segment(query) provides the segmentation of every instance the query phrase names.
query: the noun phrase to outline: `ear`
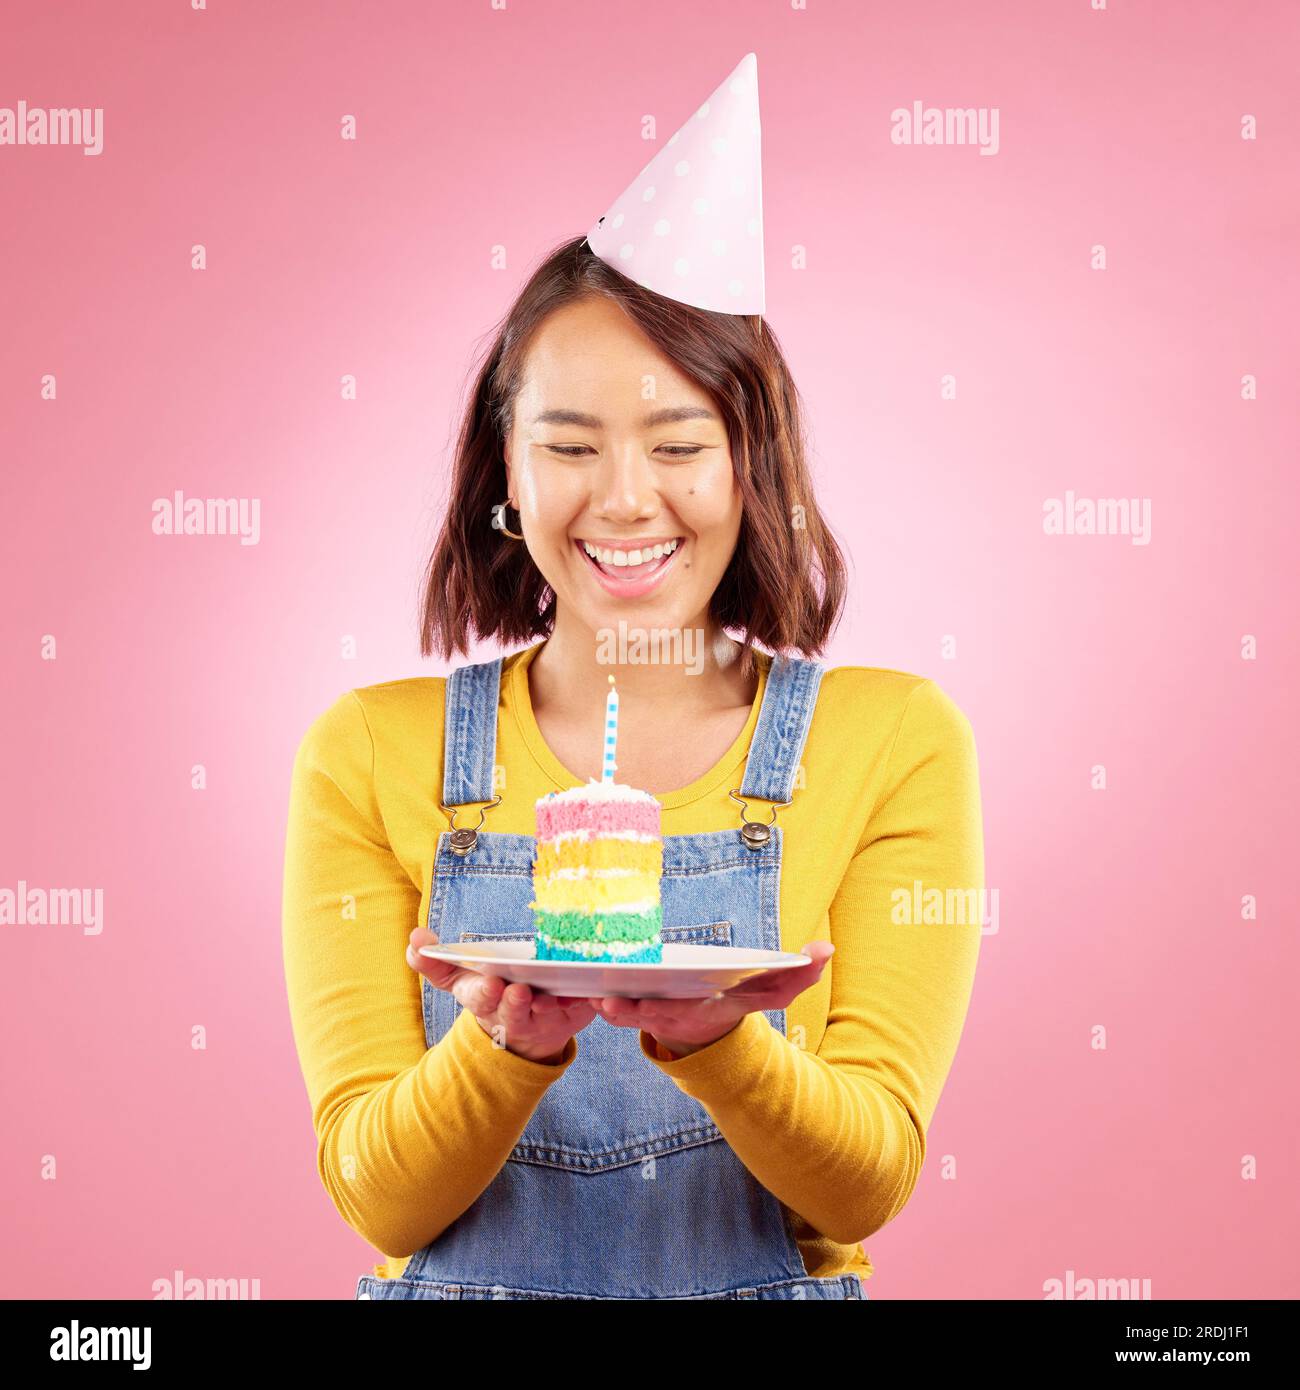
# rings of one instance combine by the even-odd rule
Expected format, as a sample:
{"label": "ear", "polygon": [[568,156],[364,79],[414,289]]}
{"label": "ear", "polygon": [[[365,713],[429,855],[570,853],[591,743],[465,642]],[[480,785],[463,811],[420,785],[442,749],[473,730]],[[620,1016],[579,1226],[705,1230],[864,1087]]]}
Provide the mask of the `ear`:
{"label": "ear", "polygon": [[516,497],[513,472],[511,461],[512,454],[510,433],[507,433],[504,443],[504,460],[507,492],[505,500],[510,502],[513,508]]}

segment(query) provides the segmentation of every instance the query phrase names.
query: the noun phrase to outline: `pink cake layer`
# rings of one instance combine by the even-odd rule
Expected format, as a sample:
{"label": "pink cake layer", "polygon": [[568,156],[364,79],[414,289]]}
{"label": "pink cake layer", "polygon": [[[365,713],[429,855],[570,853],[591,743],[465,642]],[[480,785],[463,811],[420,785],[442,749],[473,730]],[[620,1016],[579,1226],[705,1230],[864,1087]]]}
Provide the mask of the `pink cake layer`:
{"label": "pink cake layer", "polygon": [[630,832],[658,836],[660,832],[660,805],[652,800],[632,804],[606,800],[561,801],[557,798],[543,799],[536,804],[537,839],[544,841],[564,832],[589,831],[599,835],[615,835]]}

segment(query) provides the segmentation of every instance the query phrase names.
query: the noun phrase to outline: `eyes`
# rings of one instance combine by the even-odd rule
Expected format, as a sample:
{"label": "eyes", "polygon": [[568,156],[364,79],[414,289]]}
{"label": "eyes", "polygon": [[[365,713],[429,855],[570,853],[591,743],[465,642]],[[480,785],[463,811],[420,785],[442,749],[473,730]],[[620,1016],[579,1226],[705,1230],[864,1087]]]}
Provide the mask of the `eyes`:
{"label": "eyes", "polygon": [[[671,458],[692,458],[701,453],[706,446],[684,446],[664,445],[657,451]],[[568,446],[544,445],[543,447],[554,453],[564,457],[579,457],[584,451],[595,452],[587,446]]]}

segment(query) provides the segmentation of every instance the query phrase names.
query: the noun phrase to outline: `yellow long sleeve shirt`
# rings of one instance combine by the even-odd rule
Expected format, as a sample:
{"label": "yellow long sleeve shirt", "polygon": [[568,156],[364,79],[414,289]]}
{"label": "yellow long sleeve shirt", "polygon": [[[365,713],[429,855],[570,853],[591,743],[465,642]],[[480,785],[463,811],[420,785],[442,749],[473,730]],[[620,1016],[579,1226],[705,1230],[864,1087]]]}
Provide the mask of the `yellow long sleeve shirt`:
{"label": "yellow long sleeve shirt", "polygon": [[[862,1242],[902,1211],[921,1173],[929,1126],[963,1029],[978,953],[984,865],[976,747],[967,718],[934,681],[898,671],[850,666],[825,671],[791,806],[778,810],[784,841],[779,900],[781,949],[797,953],[809,940],[828,939],[837,947],[820,981],[789,1004],[784,1036],[754,1012],[717,1042],[672,1061],[642,1032],[642,1055],[703,1106],[748,1170],[787,1207],[808,1275],[872,1274]],[[297,751],[290,792],[283,902],[283,949],[291,1019],[317,1137],[319,1177],[344,1220],[386,1257],[373,1273],[398,1278],[410,1257],[464,1212],[500,1171],[542,1095],[576,1057],[583,1033],[570,1040],[557,1064],[531,1061],[498,1047],[466,1010],[434,1048],[426,1047],[419,978],[404,959],[410,930],[427,920],[434,850],[448,819],[440,809],[445,678],[425,676],[373,685],[344,694],[311,725]],[[484,830],[533,835],[536,799],[578,783],[544,744],[529,699],[527,668],[540,644],[507,657],[502,672],[496,759],[505,771],[502,802],[488,813]],[[749,722],[720,762],[690,785],[659,797],[665,836],[739,828],[738,808],[732,800],[755,729],[770,662],[763,657]]]}

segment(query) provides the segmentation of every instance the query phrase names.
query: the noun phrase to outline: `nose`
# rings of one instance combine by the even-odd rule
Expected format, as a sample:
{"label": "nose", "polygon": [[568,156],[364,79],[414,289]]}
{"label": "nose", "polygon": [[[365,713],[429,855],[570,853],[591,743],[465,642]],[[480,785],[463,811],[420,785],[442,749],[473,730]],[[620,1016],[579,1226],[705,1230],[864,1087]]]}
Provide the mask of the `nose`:
{"label": "nose", "polygon": [[591,505],[594,514],[604,519],[623,524],[649,519],[657,514],[660,504],[651,463],[638,443],[631,442],[622,447],[609,450],[593,474]]}

